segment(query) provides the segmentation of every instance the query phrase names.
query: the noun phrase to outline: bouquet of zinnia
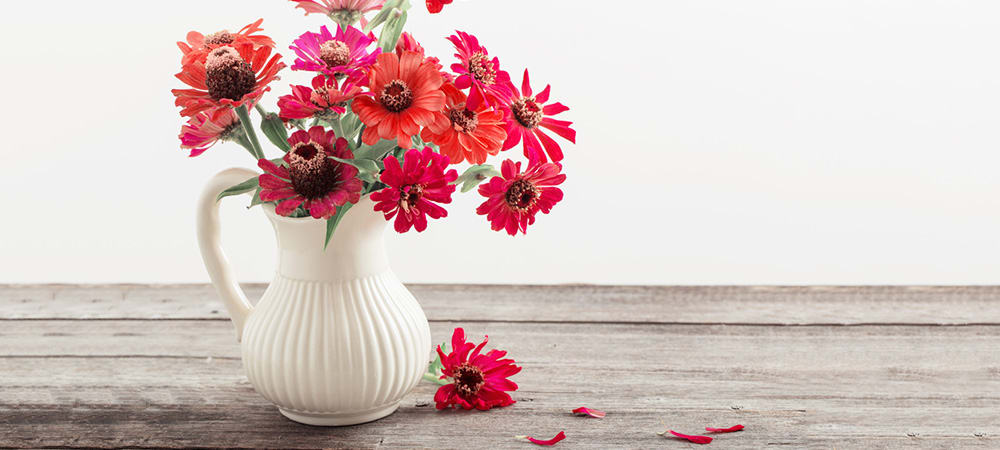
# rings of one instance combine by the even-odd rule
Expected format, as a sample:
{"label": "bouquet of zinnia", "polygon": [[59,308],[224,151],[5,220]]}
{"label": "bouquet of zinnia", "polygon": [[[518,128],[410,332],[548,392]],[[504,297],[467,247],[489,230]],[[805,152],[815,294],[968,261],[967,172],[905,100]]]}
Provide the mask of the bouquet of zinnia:
{"label": "bouquet of zinnia", "polygon": [[[487,217],[493,230],[524,234],[539,212],[547,214],[563,197],[562,149],[552,134],[575,143],[573,123],[552,118],[569,108],[550,99],[550,87],[534,92],[526,69],[519,87],[474,35],[459,31],[447,38],[455,47],[457,61],[446,70],[438,57],[428,56],[414,37],[403,31],[410,6],[409,0],[290,0],[308,14],[327,14],[336,24],[300,35],[289,48],[297,55],[290,69],[311,74],[309,85],[291,85],[291,92],[277,99],[278,113],[267,111],[259,102],[286,67],[271,38],[262,34],[261,19],[235,32],[221,31],[206,35],[192,30],[180,46],[182,70],[175,76],[191,88],[172,90],[186,123],[180,130],[181,147],[198,156],[220,141],[233,141],[246,149],[264,173],[224,191],[220,197],[255,192],[251,205],[273,204],[278,215],[326,220],[328,242],[342,216],[365,195],[370,195],[376,211],[382,212],[399,233],[426,230],[428,220],[447,217],[446,205],[459,186],[464,193],[476,188],[485,199],[476,212]],[[525,160],[503,159],[498,169],[487,160],[521,144]],[[266,156],[257,129],[284,154],[277,158]],[[426,0],[428,12],[439,13],[450,0]],[[452,165],[467,164],[461,176]]]}

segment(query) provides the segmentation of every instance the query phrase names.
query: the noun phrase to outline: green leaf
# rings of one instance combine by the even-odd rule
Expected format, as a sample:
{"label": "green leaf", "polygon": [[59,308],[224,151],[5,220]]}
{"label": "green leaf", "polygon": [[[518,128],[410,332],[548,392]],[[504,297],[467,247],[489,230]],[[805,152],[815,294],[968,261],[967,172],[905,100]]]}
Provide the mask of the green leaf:
{"label": "green leaf", "polygon": [[217,201],[229,196],[238,195],[253,191],[259,187],[258,177],[253,177],[241,183],[231,187],[221,192],[217,197]]}
{"label": "green leaf", "polygon": [[287,141],[288,137],[287,130],[284,123],[276,113],[266,113],[263,117],[261,124],[261,129],[270,142],[283,151],[287,153],[291,148]]}
{"label": "green leaf", "polygon": [[371,183],[377,181],[377,176],[381,170],[375,161],[367,159],[346,159],[330,156],[329,158],[336,160],[336,161],[356,167],[359,171],[358,177],[364,181]]}
{"label": "green leaf", "polygon": [[481,164],[469,167],[459,178],[452,182],[452,184],[462,184],[461,188],[461,192],[467,192],[475,188],[481,183],[493,177],[502,175],[496,170],[494,166],[487,164]]}
{"label": "green leaf", "polygon": [[407,19],[407,13],[404,9],[399,16],[391,17],[386,23],[381,32],[378,43],[379,48],[381,48],[383,52],[390,52],[394,50],[400,37]]}
{"label": "green leaf", "polygon": [[324,250],[326,249],[333,235],[336,228],[343,217],[354,205],[353,203],[347,203],[343,206],[339,207],[335,215],[327,220],[327,228],[324,246]]}
{"label": "green leaf", "polygon": [[410,7],[408,0],[387,0],[380,11],[371,20],[364,28],[365,33],[371,32],[375,28],[385,22],[392,17],[393,11],[395,9],[400,9],[404,10]]}
{"label": "green leaf", "polygon": [[363,145],[354,152],[355,159],[362,159],[378,161],[382,160],[389,152],[394,150],[396,146],[396,140],[382,140],[371,146]]}
{"label": "green leaf", "polygon": [[252,208],[263,203],[260,196],[261,194],[261,188],[257,187],[248,209]]}
{"label": "green leaf", "polygon": [[[423,375],[423,379],[429,381],[442,385],[448,384],[448,381],[440,378],[442,374],[443,366],[439,355],[437,355],[433,361],[429,365],[426,373]],[[440,346],[443,352],[447,353],[447,342],[443,342]]]}

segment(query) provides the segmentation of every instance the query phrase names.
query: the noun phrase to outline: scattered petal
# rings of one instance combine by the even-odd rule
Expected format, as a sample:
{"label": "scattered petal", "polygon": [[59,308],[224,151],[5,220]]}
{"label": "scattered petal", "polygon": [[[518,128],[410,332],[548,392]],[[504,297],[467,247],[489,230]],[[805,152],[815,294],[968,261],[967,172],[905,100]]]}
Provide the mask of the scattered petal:
{"label": "scattered petal", "polygon": [[706,431],[714,433],[727,433],[740,431],[744,429],[744,425],[737,425],[727,428],[719,428],[705,427]]}
{"label": "scattered petal", "polygon": [[596,418],[602,418],[606,416],[606,412],[598,410],[585,407],[581,407],[571,411],[575,414],[585,415]]}
{"label": "scattered petal", "polygon": [[566,438],[564,431],[560,431],[554,438],[547,440],[541,440],[537,439],[527,436],[516,436],[517,439],[524,439],[529,441],[537,445],[544,446],[551,446],[561,441]]}
{"label": "scattered petal", "polygon": [[[672,430],[668,430],[667,432],[678,438],[687,440],[693,443],[700,444],[707,444],[713,441],[712,437],[696,435],[687,435],[676,432]],[[663,435],[667,433],[662,432],[656,434]]]}

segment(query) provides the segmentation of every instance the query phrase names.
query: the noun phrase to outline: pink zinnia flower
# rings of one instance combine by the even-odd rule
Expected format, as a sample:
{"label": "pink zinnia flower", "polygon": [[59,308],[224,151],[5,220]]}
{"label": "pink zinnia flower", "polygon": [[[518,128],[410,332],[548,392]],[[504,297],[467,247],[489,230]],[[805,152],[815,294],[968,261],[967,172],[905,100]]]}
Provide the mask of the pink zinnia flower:
{"label": "pink zinnia flower", "polygon": [[500,70],[499,59],[495,57],[490,59],[487,49],[479,44],[478,39],[474,36],[464,32],[456,31],[457,35],[446,38],[453,43],[458,51],[455,55],[461,62],[451,65],[452,71],[459,75],[455,82],[456,86],[461,89],[471,88],[468,102],[469,108],[476,109],[484,102],[487,106],[494,106],[509,101],[512,94],[509,88],[510,78],[507,72]]}
{"label": "pink zinnia flower", "polygon": [[296,8],[304,9],[307,15],[314,13],[323,14],[328,16],[339,23],[353,23],[363,18],[364,13],[379,10],[383,7],[384,0],[290,0],[297,4]]}
{"label": "pink zinnia flower", "polygon": [[466,342],[463,328],[455,328],[452,339],[452,352],[445,356],[440,346],[436,348],[443,366],[441,379],[451,379],[451,383],[441,386],[435,396],[436,408],[440,410],[455,406],[468,410],[473,409],[486,410],[496,407],[508,406],[516,402],[505,392],[518,390],[517,384],[507,378],[520,372],[521,367],[515,365],[513,359],[502,359],[508,352],[494,349],[484,354],[480,353],[488,341],[488,336],[478,345]]}
{"label": "pink zinnia flower", "polygon": [[181,148],[190,149],[190,157],[194,157],[203,153],[220,141],[226,141],[234,138],[242,132],[242,127],[235,112],[229,108],[215,114],[208,112],[202,112],[190,118],[187,124],[183,125],[180,132]]}
{"label": "pink zinnia flower", "polygon": [[305,86],[292,86],[292,94],[280,97],[277,102],[280,109],[279,116],[284,119],[303,119],[315,117],[327,119],[339,114],[346,112],[346,103],[361,94],[361,88],[358,84],[356,79],[346,78],[341,82],[335,77],[328,77],[322,74],[316,76],[312,81],[312,88]]}
{"label": "pink zinnia flower", "polygon": [[320,33],[306,32],[298,38],[290,48],[295,52],[298,57],[292,66],[292,70],[300,70],[321,72],[329,76],[340,74],[346,74],[351,75],[358,72],[363,72],[375,62],[380,50],[376,49],[370,53],[366,50],[375,40],[375,36],[371,32],[367,35],[353,27],[342,28],[338,26],[336,35],[331,34],[325,25],[320,28]]}
{"label": "pink zinnia flower", "polygon": [[531,165],[524,173],[520,172],[521,164],[508,159],[503,162],[501,170],[502,177],[493,177],[489,182],[479,186],[479,193],[488,199],[477,208],[477,214],[486,216],[495,231],[505,230],[513,237],[520,231],[525,234],[527,226],[534,223],[537,212],[549,213],[553,206],[564,198],[562,190],[556,187],[567,178],[561,172],[562,166],[558,163],[547,163]]}
{"label": "pink zinnia flower", "polygon": [[524,155],[532,162],[546,162],[546,152],[554,163],[563,160],[563,153],[558,143],[545,133],[541,128],[545,128],[575,144],[576,132],[570,128],[572,122],[557,120],[550,117],[570,109],[558,102],[546,105],[549,99],[551,87],[547,85],[544,90],[533,97],[527,69],[525,69],[521,91],[512,84],[509,85],[515,96],[504,108],[507,124],[507,139],[503,146],[503,150],[510,149],[523,140]]}
{"label": "pink zinnia flower", "polygon": [[266,172],[259,177],[261,190],[260,199],[265,202],[280,201],[276,207],[276,213],[283,216],[289,216],[301,205],[316,219],[327,219],[336,214],[337,208],[346,204],[358,202],[363,184],[356,176],[358,172],[356,167],[328,158],[332,156],[344,159],[353,159],[353,153],[349,150],[347,141],[343,138],[337,138],[333,131],[326,132],[323,127],[314,126],[308,132],[301,130],[296,132],[288,139],[291,149],[284,157],[284,165],[279,166],[266,159],[259,159],[258,166]]}
{"label": "pink zinnia flower", "polygon": [[385,168],[380,180],[389,187],[371,194],[372,200],[376,201],[375,210],[383,212],[387,221],[395,216],[394,229],[400,233],[407,232],[412,226],[419,233],[427,228],[427,215],[436,220],[447,216],[447,211],[436,203],[450,203],[457,186],[450,183],[458,178],[458,172],[453,169],[446,172],[449,161],[446,156],[435,153],[429,146],[422,151],[411,149],[405,153],[403,166],[393,155],[385,158]]}

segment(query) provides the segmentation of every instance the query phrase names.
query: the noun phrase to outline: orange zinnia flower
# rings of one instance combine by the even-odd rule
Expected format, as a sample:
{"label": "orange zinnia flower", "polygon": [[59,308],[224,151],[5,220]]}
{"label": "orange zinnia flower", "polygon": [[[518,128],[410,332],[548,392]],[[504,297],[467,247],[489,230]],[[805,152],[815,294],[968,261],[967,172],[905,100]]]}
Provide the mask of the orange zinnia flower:
{"label": "orange zinnia flower", "polygon": [[230,33],[227,29],[207,35],[194,31],[189,32],[186,37],[186,42],[176,42],[183,54],[182,64],[188,64],[197,60],[203,62],[208,53],[218,47],[226,45],[232,45],[244,41],[249,41],[257,47],[269,47],[273,48],[275,44],[273,40],[267,36],[255,33],[263,30],[260,26],[264,19],[258,19],[257,21],[246,26],[236,33]]}
{"label": "orange zinnia flower", "polygon": [[433,64],[418,53],[407,51],[400,56],[395,53],[381,53],[369,72],[371,97],[360,97],[353,100],[352,109],[366,126],[363,136],[363,143],[374,146],[380,139],[396,139],[400,148],[412,148],[412,137],[419,133],[421,127],[428,127],[440,134],[451,122],[442,112],[445,105],[445,94],[441,90],[443,78]]}
{"label": "orange zinnia flower", "polygon": [[473,109],[467,108],[467,96],[453,84],[445,84],[442,89],[447,96],[446,107],[444,113],[449,120],[449,126],[440,132],[435,132],[429,128],[425,128],[420,135],[425,142],[432,142],[440,147],[440,152],[448,157],[453,165],[466,160],[474,164],[483,164],[489,155],[495,155],[499,153],[506,137],[504,113],[490,108],[484,103]]}
{"label": "orange zinnia flower", "polygon": [[195,89],[176,89],[172,91],[176,98],[175,104],[184,108],[180,114],[184,116],[193,116],[201,112],[211,110],[220,110],[231,107],[252,106],[269,89],[268,84],[278,78],[276,73],[286,66],[280,62],[281,54],[276,54],[271,58],[271,47],[257,47],[251,42],[245,41],[236,44],[221,46],[210,51],[203,62],[196,60],[184,65],[180,73],[176,77]]}

